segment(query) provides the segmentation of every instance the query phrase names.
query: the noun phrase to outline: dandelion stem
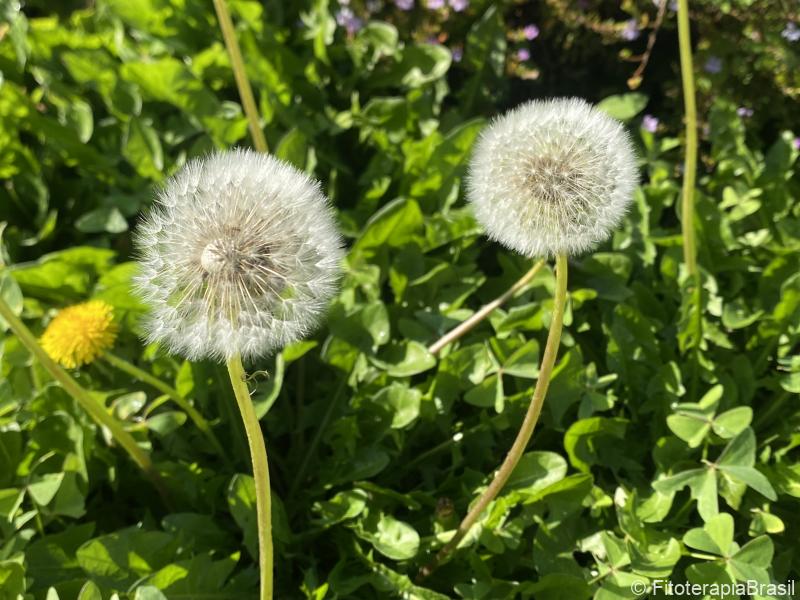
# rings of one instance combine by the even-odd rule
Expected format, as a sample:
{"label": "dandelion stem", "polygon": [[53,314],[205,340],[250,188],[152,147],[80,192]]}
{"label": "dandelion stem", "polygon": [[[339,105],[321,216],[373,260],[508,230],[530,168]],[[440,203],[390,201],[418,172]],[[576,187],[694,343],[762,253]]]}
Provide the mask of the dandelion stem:
{"label": "dandelion stem", "polygon": [[687,273],[692,282],[688,291],[694,304],[694,314],[696,334],[692,351],[694,357],[689,389],[689,400],[696,398],[699,381],[699,347],[702,340],[702,283],[698,269],[694,222],[695,218],[694,196],[695,190],[698,145],[697,136],[697,119],[694,74],[692,55],[688,0],[678,0],[678,11],[677,11],[681,73],[685,111],[685,153],[682,192],[681,219],[684,261]]}
{"label": "dandelion stem", "polygon": [[417,579],[423,579],[430,575],[453,552],[487,507],[495,498],[505,485],[521,458],[530,440],[542,409],[560,343],[566,297],[568,263],[564,254],[556,256],[556,286],[552,318],[538,378],[530,404],[521,427],[508,454],[490,484],[474,504],[469,512],[459,525],[454,535],[444,547],[439,551],[434,559],[420,570]]}
{"label": "dandelion stem", "polygon": [[694,206],[694,191],[696,175],[697,145],[697,120],[692,56],[688,7],[688,0],[678,0],[678,12],[677,10],[681,72],[685,111],[685,152],[684,173],[682,191],[682,230],[684,261],[690,276],[695,276],[697,272],[697,263],[694,222],[695,213]]}
{"label": "dandelion stem", "polygon": [[195,408],[173,388],[155,376],[124,359],[106,351],[102,356],[108,363],[131,376],[153,387],[170,398],[178,407],[186,413],[196,426],[206,437],[222,458],[227,461],[227,455],[208,422],[199,411]]}
{"label": "dandelion stem", "polygon": [[162,482],[152,463],[149,453],[140,447],[130,433],[124,429],[121,423],[106,411],[104,407],[96,400],[44,351],[33,334],[27,327],[13,312],[0,296],[0,315],[7,323],[12,331],[22,343],[49,373],[89,415],[97,424],[108,429],[114,438],[153,482],[162,494],[166,497]]}
{"label": "dandelion stem", "polygon": [[527,272],[515,283],[506,291],[498,297],[485,305],[470,317],[448,332],[435,342],[429,346],[428,351],[432,354],[436,354],[449,344],[457,340],[471,330],[489,315],[493,311],[514,296],[532,280],[545,263],[544,259],[536,262],[531,269]]}
{"label": "dandelion stem", "polygon": [[253,94],[245,69],[244,63],[232,20],[225,0],[213,0],[220,27],[229,56],[234,76],[244,111],[247,118],[254,147],[258,152],[268,153],[268,146],[260,122],[260,117]]}
{"label": "dandelion stem", "polygon": [[273,557],[270,485],[267,452],[259,421],[254,408],[246,382],[246,377],[240,355],[236,354],[226,362],[230,379],[244,425],[248,441],[252,464],[256,496],[257,531],[259,547],[260,593],[260,600],[273,600]]}

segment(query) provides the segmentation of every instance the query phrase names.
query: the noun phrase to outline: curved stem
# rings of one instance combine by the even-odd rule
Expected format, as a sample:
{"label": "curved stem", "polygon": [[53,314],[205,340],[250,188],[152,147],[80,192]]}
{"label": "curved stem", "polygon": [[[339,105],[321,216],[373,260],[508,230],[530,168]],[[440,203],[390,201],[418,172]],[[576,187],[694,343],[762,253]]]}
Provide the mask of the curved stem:
{"label": "curved stem", "polygon": [[257,531],[259,544],[260,600],[273,600],[273,558],[270,485],[266,447],[258,418],[255,411],[246,382],[246,377],[240,355],[236,354],[226,362],[229,375],[240,413],[244,424],[250,451],[256,494]]}
{"label": "curved stem", "polygon": [[545,263],[544,259],[536,262],[531,269],[527,272],[503,294],[485,305],[471,316],[443,336],[429,347],[428,350],[431,354],[436,354],[449,344],[457,340],[472,329],[484,319],[494,310],[511,298],[532,280]]}
{"label": "curved stem", "polygon": [[170,398],[179,408],[185,412],[197,427],[206,437],[222,458],[227,460],[227,455],[208,422],[199,411],[195,408],[173,388],[155,376],[124,359],[106,351],[102,356],[108,363],[131,376],[153,387]]}
{"label": "curved stem", "polygon": [[681,72],[685,110],[686,126],[684,174],[682,192],[682,230],[684,261],[690,276],[695,276],[697,272],[697,264],[694,223],[694,191],[696,175],[697,147],[697,120],[692,56],[688,6],[688,0],[679,0],[677,13]]}
{"label": "curved stem", "polygon": [[113,437],[139,467],[149,476],[161,493],[165,495],[163,484],[152,463],[149,453],[140,447],[130,433],[126,431],[120,422],[116,419],[82,387],[59,365],[45,352],[33,334],[13,312],[0,296],[0,315],[8,324],[11,330],[28,350],[49,373],[97,424],[108,429]]}
{"label": "curved stem", "polygon": [[233,23],[225,0],[213,0],[220,27],[230,60],[243,108],[248,121],[249,128],[255,149],[260,152],[268,153],[268,148],[264,134],[260,124],[260,117],[249,81],[247,77],[241,52],[237,39]]}
{"label": "curved stem", "polygon": [[456,548],[487,507],[495,498],[507,482],[522,456],[530,440],[542,409],[560,343],[566,297],[568,265],[566,255],[557,255],[556,260],[556,286],[552,318],[538,378],[530,404],[521,427],[508,454],[490,484],[478,499],[460,524],[451,540],[439,551],[434,559],[420,570],[418,578],[423,579],[432,573]]}

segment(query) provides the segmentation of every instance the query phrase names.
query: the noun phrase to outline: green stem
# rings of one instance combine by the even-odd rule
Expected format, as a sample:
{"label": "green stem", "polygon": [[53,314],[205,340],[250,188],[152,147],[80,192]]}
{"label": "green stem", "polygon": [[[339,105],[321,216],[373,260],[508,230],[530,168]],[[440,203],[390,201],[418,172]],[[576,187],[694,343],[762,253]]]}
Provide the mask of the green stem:
{"label": "green stem", "polygon": [[697,397],[700,369],[700,345],[702,341],[702,283],[697,262],[697,252],[695,236],[695,210],[694,201],[698,148],[696,98],[692,52],[688,0],[678,0],[678,9],[677,13],[680,61],[685,113],[685,154],[682,189],[681,220],[684,261],[688,275],[692,281],[693,288],[689,289],[696,313],[698,338],[692,350],[693,362],[689,388],[689,400]]}
{"label": "green stem", "polygon": [[453,552],[487,507],[496,497],[508,480],[521,458],[531,438],[542,409],[560,343],[566,299],[568,263],[565,255],[557,255],[556,260],[556,286],[552,318],[538,378],[530,404],[521,427],[508,454],[490,484],[478,499],[458,527],[453,537],[438,553],[434,559],[420,570],[417,578],[422,579],[428,576]]}
{"label": "green stem", "polygon": [[244,424],[251,457],[256,495],[257,528],[259,547],[259,567],[261,579],[260,592],[260,600],[273,600],[273,557],[270,485],[266,447],[258,418],[255,411],[246,382],[246,377],[240,355],[237,353],[226,362],[231,382],[241,416]]}
{"label": "green stem", "polygon": [[232,20],[225,0],[213,0],[220,27],[229,56],[234,76],[244,111],[248,120],[249,128],[255,149],[259,152],[268,153],[268,146],[260,122],[260,117],[253,94],[245,69],[244,63]]}
{"label": "green stem", "polygon": [[697,255],[695,239],[694,219],[695,215],[694,204],[694,192],[696,176],[697,148],[697,120],[695,94],[695,88],[688,8],[688,0],[678,0],[678,27],[680,60],[686,123],[685,154],[683,186],[682,191],[682,228],[684,259],[689,275],[693,276],[697,275]]}
{"label": "green stem", "polygon": [[196,409],[173,388],[158,378],[122,358],[106,351],[102,356],[108,363],[131,376],[153,387],[170,398],[179,408],[185,412],[198,428],[207,438],[214,448],[224,460],[227,460],[227,455],[208,422],[197,409]]}
{"label": "green stem", "polygon": [[531,269],[527,272],[505,292],[497,298],[485,305],[471,316],[439,339],[428,348],[430,354],[436,354],[446,346],[455,341],[471,330],[484,319],[493,311],[511,298],[532,280],[545,263],[544,259],[536,262]]}
{"label": "green stem", "polygon": [[113,437],[128,453],[133,460],[153,481],[162,493],[164,492],[161,480],[152,463],[149,454],[138,445],[134,439],[113,416],[108,413],[103,406],[90,396],[89,392],[83,388],[60,366],[44,351],[33,334],[15,314],[2,298],[0,298],[0,316],[6,321],[13,332],[40,363],[50,374],[90,416],[99,425],[108,429]]}

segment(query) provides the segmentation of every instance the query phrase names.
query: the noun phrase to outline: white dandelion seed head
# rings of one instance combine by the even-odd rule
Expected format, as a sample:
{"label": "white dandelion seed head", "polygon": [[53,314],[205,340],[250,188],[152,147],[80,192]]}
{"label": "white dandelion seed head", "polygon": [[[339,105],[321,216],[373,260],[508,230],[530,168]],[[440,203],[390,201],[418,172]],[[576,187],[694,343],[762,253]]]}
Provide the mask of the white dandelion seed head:
{"label": "white dandelion seed head", "polygon": [[581,99],[572,98],[527,102],[496,119],[482,134],[477,143],[470,163],[467,186],[467,196],[489,237],[527,256],[570,255],[585,252],[605,240],[619,224],[629,205],[638,179],[634,150],[630,139],[622,124]]}
{"label": "white dandelion seed head", "polygon": [[265,355],[309,334],[322,317],[328,302],[336,291],[343,253],[334,213],[317,182],[276,157],[245,150],[234,150],[191,161],[164,186],[155,205],[137,229],[135,241],[139,254],[140,271],[134,282],[139,293],[152,309],[144,323],[148,341],[163,343],[169,351],[196,360],[204,358],[227,359],[239,352],[246,360]]}

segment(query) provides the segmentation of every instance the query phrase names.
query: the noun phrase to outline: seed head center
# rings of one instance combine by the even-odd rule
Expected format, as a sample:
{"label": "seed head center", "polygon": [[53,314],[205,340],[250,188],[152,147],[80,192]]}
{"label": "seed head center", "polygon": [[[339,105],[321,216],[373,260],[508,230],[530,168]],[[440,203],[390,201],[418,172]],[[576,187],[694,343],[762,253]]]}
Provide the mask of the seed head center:
{"label": "seed head center", "polygon": [[238,252],[235,243],[229,240],[217,239],[208,243],[203,250],[200,257],[200,263],[202,268],[209,274],[217,274],[224,270],[235,266],[239,261]]}

